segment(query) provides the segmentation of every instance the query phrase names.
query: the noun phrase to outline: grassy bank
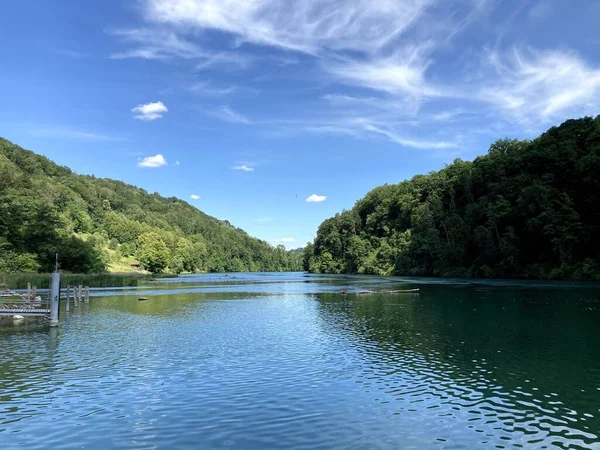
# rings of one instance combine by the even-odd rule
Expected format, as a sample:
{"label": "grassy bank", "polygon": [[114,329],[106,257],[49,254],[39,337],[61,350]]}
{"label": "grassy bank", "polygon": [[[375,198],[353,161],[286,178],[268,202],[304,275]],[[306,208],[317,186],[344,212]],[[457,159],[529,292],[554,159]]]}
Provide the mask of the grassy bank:
{"label": "grassy bank", "polygon": [[[155,278],[154,275],[137,273],[108,273],[86,274],[77,274],[63,273],[61,276],[61,282],[62,286],[73,285],[81,285],[93,287],[110,287],[135,286],[151,280]],[[38,288],[48,288],[51,276],[50,274],[28,273],[12,273],[10,274],[0,274],[0,284],[12,289],[23,289],[27,287],[27,283],[30,283]]]}

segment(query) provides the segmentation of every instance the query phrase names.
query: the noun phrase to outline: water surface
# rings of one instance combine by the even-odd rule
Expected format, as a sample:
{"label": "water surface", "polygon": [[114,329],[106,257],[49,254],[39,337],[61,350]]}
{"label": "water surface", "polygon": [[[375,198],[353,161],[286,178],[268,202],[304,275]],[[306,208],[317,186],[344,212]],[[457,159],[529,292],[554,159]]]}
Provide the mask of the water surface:
{"label": "water surface", "polygon": [[[61,325],[57,330],[34,324],[0,327],[0,449],[88,448],[236,448],[353,448],[357,449],[430,448],[600,448],[600,293],[598,286],[567,283],[484,282],[347,276],[288,274],[192,275],[139,288],[93,289],[90,303],[61,313]],[[356,289],[382,290],[420,288],[419,294],[355,296]],[[138,302],[139,295],[150,297],[147,302]],[[338,293],[348,288],[349,296]]]}

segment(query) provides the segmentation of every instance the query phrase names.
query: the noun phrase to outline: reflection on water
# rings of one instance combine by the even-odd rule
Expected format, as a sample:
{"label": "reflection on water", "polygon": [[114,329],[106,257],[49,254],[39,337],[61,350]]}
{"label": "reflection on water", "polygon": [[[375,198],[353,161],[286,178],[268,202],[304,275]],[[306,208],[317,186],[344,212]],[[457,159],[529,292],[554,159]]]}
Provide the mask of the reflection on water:
{"label": "reflection on water", "polygon": [[[37,324],[0,328],[0,448],[43,448],[73,445],[91,448],[600,448],[600,297],[597,286],[543,283],[476,283],[369,277],[330,277],[299,274],[239,274],[188,277],[141,288],[95,290],[90,304],[63,311],[58,331]],[[396,289],[419,286],[419,295],[339,295],[340,289]],[[141,292],[150,297],[148,302],[136,301]]]}

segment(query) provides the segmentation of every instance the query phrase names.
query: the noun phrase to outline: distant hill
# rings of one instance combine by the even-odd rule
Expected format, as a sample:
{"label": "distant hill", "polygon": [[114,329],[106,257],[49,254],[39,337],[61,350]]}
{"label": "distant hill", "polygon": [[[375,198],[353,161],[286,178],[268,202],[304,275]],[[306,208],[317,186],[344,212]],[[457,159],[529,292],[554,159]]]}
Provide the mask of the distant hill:
{"label": "distant hill", "polygon": [[59,253],[62,269],[76,272],[94,272],[108,270],[131,270],[131,264],[140,263],[141,267],[154,272],[209,271],[274,271],[297,270],[301,268],[300,258],[296,253],[288,252],[281,246],[275,248],[263,241],[249,236],[246,232],[205,214],[184,201],[173,197],[165,198],[119,181],[75,174],[67,167],[58,166],[47,158],[24,149],[0,137],[0,272],[35,271],[50,271],[54,265],[55,253]]}
{"label": "distant hill", "polygon": [[314,243],[305,248],[304,268],[313,272],[332,273],[357,273],[438,276],[573,279],[600,279],[600,117],[567,121],[531,141],[501,140],[493,144],[487,154],[469,162],[458,160],[439,171],[417,176],[398,184],[381,186],[371,191],[352,208],[324,221],[320,226]]}

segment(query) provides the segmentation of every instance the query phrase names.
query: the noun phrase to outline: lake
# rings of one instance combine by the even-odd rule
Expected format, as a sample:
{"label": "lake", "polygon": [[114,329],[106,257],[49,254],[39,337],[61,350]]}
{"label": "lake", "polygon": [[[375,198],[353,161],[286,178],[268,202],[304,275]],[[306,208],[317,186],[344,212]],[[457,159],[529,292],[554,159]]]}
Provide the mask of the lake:
{"label": "lake", "polygon": [[[85,448],[270,449],[521,448],[600,448],[600,290],[598,285],[542,282],[474,282],[455,280],[261,273],[257,274],[209,274],[167,279],[145,287],[94,289],[89,303],[62,312],[58,330],[37,324],[0,327],[0,449]],[[353,295],[355,289],[383,290],[420,288],[419,294]]]}

